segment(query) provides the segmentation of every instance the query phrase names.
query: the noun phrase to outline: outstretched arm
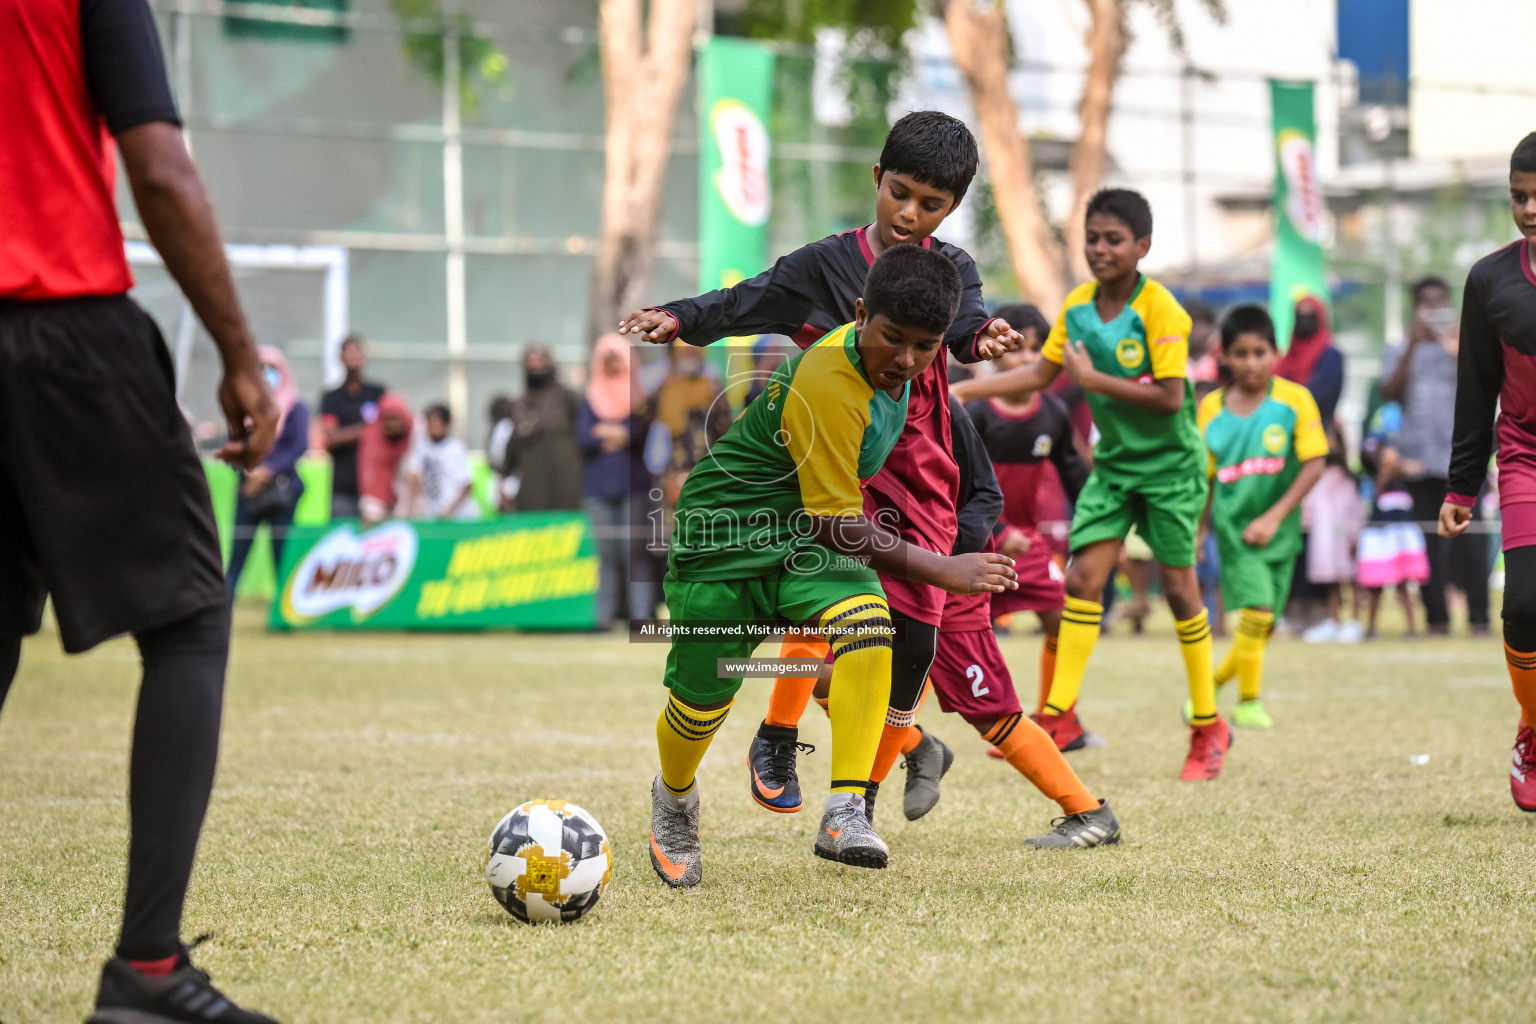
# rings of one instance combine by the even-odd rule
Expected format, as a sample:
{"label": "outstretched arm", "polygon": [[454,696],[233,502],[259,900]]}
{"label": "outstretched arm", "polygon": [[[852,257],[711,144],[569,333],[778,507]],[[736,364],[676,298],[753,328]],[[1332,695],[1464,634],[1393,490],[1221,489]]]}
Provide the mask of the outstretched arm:
{"label": "outstretched arm", "polygon": [[950,386],[950,393],[960,401],[966,403],[980,398],[1007,397],[1023,398],[1050,385],[1061,371],[1061,365],[1042,359],[1033,365],[995,373],[959,382]]}
{"label": "outstretched arm", "polygon": [[681,337],[690,344],[704,346],[722,338],[769,333],[793,335],[803,328],[811,307],[812,276],[817,273],[817,256],[808,246],[784,256],[762,274],[727,288],[629,313],[618,325],[618,334],[636,336],[644,342],[661,344]]}

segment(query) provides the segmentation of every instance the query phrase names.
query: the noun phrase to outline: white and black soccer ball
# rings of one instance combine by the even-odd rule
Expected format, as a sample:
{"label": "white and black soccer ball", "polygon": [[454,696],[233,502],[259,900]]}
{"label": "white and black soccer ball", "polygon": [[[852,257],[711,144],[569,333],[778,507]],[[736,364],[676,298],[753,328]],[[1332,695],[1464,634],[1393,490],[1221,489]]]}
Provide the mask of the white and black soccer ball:
{"label": "white and black soccer ball", "polygon": [[506,815],[491,833],[487,852],[486,878],[497,901],[517,919],[526,923],[552,922],[569,923],[578,920],[595,906],[612,878],[613,856],[605,831],[589,812],[564,800],[537,800],[526,802]]}

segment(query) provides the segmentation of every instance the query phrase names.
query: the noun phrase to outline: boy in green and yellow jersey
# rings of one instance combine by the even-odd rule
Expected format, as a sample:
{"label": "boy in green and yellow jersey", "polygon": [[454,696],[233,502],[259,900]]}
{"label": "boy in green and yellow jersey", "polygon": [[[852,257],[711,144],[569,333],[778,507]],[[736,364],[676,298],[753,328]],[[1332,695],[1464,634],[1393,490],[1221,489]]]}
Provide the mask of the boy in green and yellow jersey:
{"label": "boy in green and yellow jersey", "polygon": [[1092,472],[1076,503],[1071,532],[1065,603],[1050,696],[1036,719],[1064,751],[1084,746],[1087,739],[1075,709],[1084,671],[1098,636],[1104,607],[1098,602],[1117,563],[1125,537],[1134,525],[1160,565],[1163,587],[1181,643],[1193,713],[1190,751],[1180,777],[1189,781],[1218,777],[1231,736],[1215,705],[1210,630],[1194,570],[1198,527],[1207,499],[1206,458],[1195,420],[1193,389],[1186,374],[1190,318],[1167,289],[1137,269],[1151,246],[1152,212],[1143,195],[1126,189],[1105,189],[1091,199],[1086,209],[1085,254],[1094,279],[1069,293],[1037,364],[954,386],[951,391],[964,400],[1033,391],[1048,386],[1063,369],[1085,392],[1099,433]]}
{"label": "boy in green and yellow jersey", "polygon": [[1209,514],[1220,557],[1221,586],[1226,607],[1241,609],[1235,642],[1215,672],[1216,685],[1239,679],[1240,699],[1232,714],[1235,725],[1267,729],[1272,723],[1260,700],[1265,646],[1276,617],[1283,613],[1296,560],[1302,549],[1300,503],[1322,475],[1328,444],[1314,399],[1305,387],[1273,375],[1279,354],[1272,321],[1264,309],[1250,305],[1232,309],[1221,325],[1222,351],[1233,378],[1230,385],[1207,395],[1198,408],[1197,422],[1209,453],[1208,474],[1212,482]]}
{"label": "boy in green and yellow jersey", "polygon": [[831,645],[832,782],[814,852],[823,858],[858,866],[884,868],[889,850],[867,820],[864,797],[883,730],[891,687],[893,624],[877,572],[908,578],[956,593],[997,592],[1017,586],[1011,558],[987,552],[944,557],[905,541],[885,525],[865,515],[861,484],[880,470],[906,425],[911,381],[929,369],[960,306],[961,280],[953,261],[912,244],[889,247],[870,267],[853,323],[834,329],[775,372],[762,392],[689,475],[680,495],[664,586],[673,635],[664,678],[671,695],[656,725],[661,768],[652,785],[651,860],[659,876],[671,887],[697,886],[703,875],[696,770],[740,687],[745,660],[765,636],[750,627],[780,622],[815,630]]}

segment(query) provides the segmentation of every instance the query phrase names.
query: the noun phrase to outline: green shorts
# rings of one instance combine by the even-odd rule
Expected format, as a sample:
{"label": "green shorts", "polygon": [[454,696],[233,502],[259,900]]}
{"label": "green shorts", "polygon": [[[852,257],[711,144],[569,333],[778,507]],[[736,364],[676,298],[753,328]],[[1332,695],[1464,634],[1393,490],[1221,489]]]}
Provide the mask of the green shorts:
{"label": "green shorts", "polygon": [[1267,557],[1264,551],[1220,551],[1220,580],[1224,607],[1230,610],[1245,608],[1254,609],[1271,609],[1277,618],[1282,615],[1290,592],[1295,564],[1295,557],[1278,559]]}
{"label": "green shorts", "polygon": [[[885,597],[874,570],[844,570],[813,576],[784,571],[774,575],[735,580],[683,581],[669,570],[663,581],[666,602],[672,623],[700,628],[730,630],[735,623],[782,619],[794,624],[813,623],[825,609],[851,597],[867,594]],[[747,659],[766,636],[729,636],[673,637],[665,668],[664,684],[683,700],[696,706],[717,703],[735,696],[743,677],[719,677],[718,659]]]}
{"label": "green shorts", "polygon": [[1186,567],[1195,565],[1198,524],[1207,500],[1207,482],[1204,474],[1193,474],[1166,481],[1140,481],[1133,484],[1108,480],[1095,470],[1090,476],[1077,500],[1069,542],[1072,551],[1106,540],[1123,541],[1133,527],[1159,563],[1173,567]]}

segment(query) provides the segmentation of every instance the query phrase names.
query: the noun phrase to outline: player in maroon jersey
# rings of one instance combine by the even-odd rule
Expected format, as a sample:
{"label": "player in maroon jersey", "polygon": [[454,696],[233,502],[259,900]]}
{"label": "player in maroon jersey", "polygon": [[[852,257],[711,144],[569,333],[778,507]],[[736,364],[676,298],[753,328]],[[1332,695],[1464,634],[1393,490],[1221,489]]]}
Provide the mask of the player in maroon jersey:
{"label": "player in maroon jersey", "polygon": [[1522,811],[1536,812],[1536,632],[1536,134],[1527,135],[1512,152],[1509,177],[1512,216],[1523,239],[1481,259],[1469,272],[1463,297],[1455,417],[1448,492],[1439,517],[1440,536],[1455,537],[1466,530],[1486,476],[1490,455],[1496,443],[1505,566],[1503,617],[1506,662],[1521,713],[1510,769],[1512,796]]}
{"label": "player in maroon jersey", "polygon": [[[1040,660],[1040,694],[1033,711],[1038,712],[1045,702],[1054,672],[1056,642],[1065,595],[1063,573],[1053,560],[1046,539],[1040,534],[1038,501],[1053,469],[1068,500],[1075,501],[1091,469],[1080,451],[1066,404],[1049,392],[1033,392],[1021,401],[1005,397],[973,400],[965,407],[991,460],[1004,496],[1004,511],[997,528],[996,549],[1015,558],[1019,589],[991,603],[993,619],[1011,612],[1037,613],[1045,633]],[[1018,329],[1023,340],[1021,349],[996,361],[1000,371],[1037,362],[1050,324],[1033,305],[1000,308],[998,312]],[[1075,749],[1093,742],[1086,733],[1067,748]]]}

